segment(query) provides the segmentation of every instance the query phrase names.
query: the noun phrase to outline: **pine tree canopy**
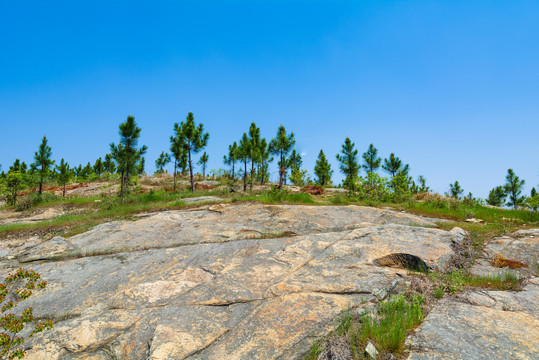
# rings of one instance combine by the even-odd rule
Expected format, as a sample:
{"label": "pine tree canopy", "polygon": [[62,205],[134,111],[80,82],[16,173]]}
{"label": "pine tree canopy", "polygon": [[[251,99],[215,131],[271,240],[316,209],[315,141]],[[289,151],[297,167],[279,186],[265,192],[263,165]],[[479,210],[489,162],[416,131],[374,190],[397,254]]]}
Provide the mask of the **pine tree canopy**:
{"label": "pine tree canopy", "polygon": [[322,186],[324,186],[331,183],[331,176],[333,172],[329,163],[323,151],[324,150],[320,150],[315,166],[314,171],[317,177],[316,182]]}
{"label": "pine tree canopy", "polygon": [[354,188],[353,181],[357,178],[360,167],[358,163],[357,154],[358,156],[358,150],[354,148],[355,144],[351,142],[350,138],[348,136],[342,146],[341,153],[343,155],[336,155],[337,160],[341,163],[340,168],[341,172],[346,176],[344,183],[347,187]]}
{"label": "pine tree canopy", "polygon": [[371,142],[367,151],[367,152],[363,153],[364,164],[362,166],[365,171],[370,172],[375,172],[380,166],[382,159],[377,156],[378,151]]}
{"label": "pine tree canopy", "polygon": [[508,197],[507,205],[511,206],[515,209],[524,204],[526,198],[525,196],[521,196],[523,187],[524,187],[525,181],[520,179],[516,175],[512,169],[508,169],[506,177],[506,183],[504,186],[504,190]]}

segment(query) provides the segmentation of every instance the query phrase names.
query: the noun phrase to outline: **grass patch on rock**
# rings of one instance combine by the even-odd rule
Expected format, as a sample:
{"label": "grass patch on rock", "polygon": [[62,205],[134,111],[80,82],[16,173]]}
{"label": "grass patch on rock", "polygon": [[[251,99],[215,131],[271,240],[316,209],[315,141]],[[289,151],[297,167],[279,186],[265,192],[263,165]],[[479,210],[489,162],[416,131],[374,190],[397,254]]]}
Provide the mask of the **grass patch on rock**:
{"label": "grass patch on rock", "polygon": [[[314,340],[305,359],[310,360],[325,360],[338,358],[339,354],[345,354],[353,359],[371,359],[371,355],[367,353],[366,348],[374,348],[379,357],[383,358],[389,354],[400,355],[405,351],[404,341],[407,334],[421,322],[425,314],[424,309],[425,300],[422,295],[415,293],[409,296],[393,295],[387,300],[380,302],[372,312],[364,309],[357,311],[348,310],[343,312],[333,333],[323,340]],[[342,339],[336,341],[336,337]]]}
{"label": "grass patch on rock", "polygon": [[440,293],[440,290],[436,293],[436,297],[442,297],[444,293],[454,294],[470,287],[475,288],[480,288],[492,290],[501,290],[505,291],[510,290],[517,291],[522,289],[522,281],[515,273],[508,271],[487,275],[473,275],[464,270],[456,270],[445,274],[441,273],[431,273],[430,277],[434,284],[436,289],[442,289],[443,293]]}

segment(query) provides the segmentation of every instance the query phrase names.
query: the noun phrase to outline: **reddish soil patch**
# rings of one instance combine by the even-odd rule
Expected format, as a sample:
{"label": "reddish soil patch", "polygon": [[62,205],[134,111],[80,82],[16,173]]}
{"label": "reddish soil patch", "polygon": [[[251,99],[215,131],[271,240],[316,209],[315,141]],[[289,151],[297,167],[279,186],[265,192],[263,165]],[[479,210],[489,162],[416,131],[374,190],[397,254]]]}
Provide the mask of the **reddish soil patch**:
{"label": "reddish soil patch", "polygon": [[508,259],[499,254],[497,254],[492,260],[492,266],[500,268],[507,267],[511,269],[513,269],[527,267],[528,265],[519,261],[515,260]]}
{"label": "reddish soil patch", "polygon": [[[66,185],[65,189],[66,191],[84,187],[88,187],[88,183],[80,183],[78,184]],[[54,192],[59,191],[63,191],[63,187],[61,186],[57,186],[49,187],[44,185],[42,190],[45,191],[49,191]],[[22,196],[26,195],[30,193],[37,192],[39,188],[34,188],[36,189],[31,189],[18,193],[18,196]]]}
{"label": "reddish soil patch", "polygon": [[306,186],[301,189],[302,192],[307,193],[313,195],[322,195],[325,193],[325,189],[321,186],[311,185],[307,186]]}

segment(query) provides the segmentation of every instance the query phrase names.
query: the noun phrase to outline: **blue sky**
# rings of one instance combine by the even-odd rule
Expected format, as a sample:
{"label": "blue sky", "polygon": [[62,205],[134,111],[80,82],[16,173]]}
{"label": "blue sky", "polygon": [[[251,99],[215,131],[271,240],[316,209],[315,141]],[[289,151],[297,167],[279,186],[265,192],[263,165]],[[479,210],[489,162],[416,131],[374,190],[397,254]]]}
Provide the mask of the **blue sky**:
{"label": "blue sky", "polygon": [[[413,178],[422,173],[437,192],[447,192],[449,183],[459,180],[465,190],[485,198],[491,188],[502,183],[509,167],[527,182],[526,191],[539,184],[539,1],[222,1],[0,1],[0,162],[4,171],[17,157],[29,163],[45,133],[56,159],[65,158],[71,165],[92,161],[108,152],[110,142],[118,142],[117,127],[131,113],[142,129],[141,143],[150,147],[146,156],[149,172],[160,151],[167,150],[174,123],[182,121],[190,110],[209,132],[209,168],[220,168],[228,145],[239,138],[254,120],[266,138],[272,138],[281,123],[296,134],[297,149],[304,154],[304,167],[311,173],[320,148],[324,150],[335,170],[334,180],[342,180],[335,157],[347,135],[353,140],[362,154],[372,141],[384,157],[393,152],[410,165]],[[275,162],[272,177],[278,177]]]}

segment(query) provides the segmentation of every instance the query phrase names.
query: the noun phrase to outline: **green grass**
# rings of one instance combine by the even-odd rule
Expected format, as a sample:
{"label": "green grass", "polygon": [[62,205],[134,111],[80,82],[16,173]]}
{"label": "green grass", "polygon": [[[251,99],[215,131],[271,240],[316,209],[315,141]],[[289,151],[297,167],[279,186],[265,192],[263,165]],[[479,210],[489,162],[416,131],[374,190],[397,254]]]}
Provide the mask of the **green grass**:
{"label": "green grass", "polygon": [[471,217],[482,220],[486,223],[501,223],[501,222],[518,224],[539,223],[539,213],[525,210],[519,210],[490,208],[479,205],[469,205],[462,202],[455,202],[447,201],[442,203],[430,201],[411,201],[397,205],[398,208],[404,210],[421,215],[432,216],[458,221],[464,221]]}
{"label": "green grass", "polygon": [[270,190],[270,191],[254,194],[235,197],[234,196],[233,201],[255,201],[267,204],[306,204],[310,205],[319,204],[315,201],[314,201],[311,195],[306,193],[289,193],[285,191],[274,190]]}
{"label": "green grass", "polygon": [[[456,270],[449,273],[434,273],[430,274],[431,280],[436,284],[434,288],[436,297],[442,297],[444,291],[452,295],[468,287],[473,287],[492,290],[501,290],[506,291],[508,290],[517,291],[522,289],[522,285],[521,281],[515,273],[508,271],[496,274],[488,275],[474,275],[462,270]],[[442,296],[439,296],[441,290],[442,292]]]}
{"label": "green grass", "polygon": [[[367,314],[362,317],[361,324],[356,332],[354,340],[356,344],[357,349],[364,349],[368,340],[372,341],[381,354],[386,353],[398,354],[402,352],[406,335],[410,330],[419,325],[423,318],[424,314],[422,308],[424,301],[422,296],[416,294],[411,300],[407,300],[404,296],[400,295],[395,296],[386,301],[380,303],[377,316]],[[358,352],[354,355],[359,356],[364,354]]]}
{"label": "green grass", "polygon": [[[361,316],[353,315],[350,310],[343,312],[333,334],[328,337],[341,336],[346,337],[354,359],[369,359],[363,351],[369,341],[373,343],[382,357],[389,354],[400,355],[404,352],[404,340],[409,331],[421,323],[424,316],[423,306],[426,300],[420,295],[416,293],[408,299],[402,295],[395,295],[385,301],[379,303],[375,314],[367,313]],[[324,350],[320,340],[313,339],[311,347],[304,359],[309,360],[315,360]]]}

